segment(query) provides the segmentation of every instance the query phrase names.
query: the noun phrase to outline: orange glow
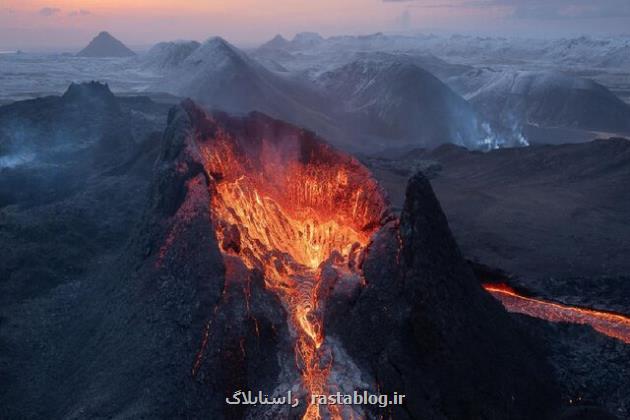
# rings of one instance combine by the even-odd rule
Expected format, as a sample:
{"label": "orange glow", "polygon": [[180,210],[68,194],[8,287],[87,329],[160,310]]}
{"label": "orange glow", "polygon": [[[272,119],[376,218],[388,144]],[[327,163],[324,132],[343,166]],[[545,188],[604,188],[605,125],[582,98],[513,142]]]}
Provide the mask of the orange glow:
{"label": "orange glow", "polygon": [[[417,23],[419,28],[425,23],[435,24],[436,20],[452,21],[454,8],[429,8],[409,13],[407,2],[352,0],[280,0],[272,1],[250,0],[183,0],[179,1],[153,0],[126,1],[120,0],[60,0],[55,2],[40,0],[0,0],[0,49],[5,50],[27,49],[45,47],[65,52],[69,48],[76,50],[85,46],[99,32],[105,30],[137,52],[160,41],[190,39],[202,42],[213,36],[221,36],[236,45],[251,47],[262,43],[279,34],[289,39],[302,31],[315,31],[325,37],[337,35],[366,34],[411,28],[410,23]],[[39,12],[45,8],[59,9],[53,14],[48,16]],[[400,23],[400,16],[405,17],[404,23]],[[461,22],[456,22],[458,30]],[[86,14],[77,14],[80,10]]]}
{"label": "orange glow", "polygon": [[[88,9],[94,11],[118,11],[127,12],[136,10],[141,11],[149,11],[153,10],[164,11],[172,11],[176,12],[182,10],[182,4],[165,0],[136,0],[132,2],[121,0],[56,0],[52,6],[64,10],[71,10]],[[209,2],[201,0],[188,0],[183,8],[188,11],[212,11],[225,9],[228,5],[224,2]],[[12,0],[7,0],[7,6],[17,10],[25,9],[28,10],[38,10],[44,7],[51,7],[51,3],[44,1],[36,1],[28,3]]]}
{"label": "orange glow", "polygon": [[333,150],[329,146],[307,139],[303,141],[288,133],[284,139],[234,139],[219,131],[213,139],[201,139],[199,146],[206,171],[216,182],[211,207],[218,241],[224,254],[236,255],[248,268],[260,270],[264,275],[266,287],[278,295],[289,314],[289,324],[295,340],[294,350],[303,386],[308,395],[308,405],[303,419],[340,418],[338,407],[322,407],[310,404],[310,394],[329,394],[328,376],[334,362],[331,349],[326,346],[323,318],[325,302],[331,286],[322,282],[322,267],[332,267],[343,281],[343,274],[360,278],[360,256],[378,226],[386,205],[380,190],[365,168],[353,159]]}
{"label": "orange glow", "polygon": [[[168,11],[177,13],[206,12],[226,12],[242,14],[271,15],[275,13],[285,16],[301,18],[306,14],[310,13],[317,17],[325,16],[326,10],[330,14],[340,15],[347,20],[349,15],[357,11],[357,7],[366,3],[362,0],[345,0],[341,2],[330,0],[322,0],[318,2],[314,2],[303,0],[280,0],[266,4],[262,7],[260,0],[239,0],[235,1],[215,0],[183,0],[176,2],[165,0],[136,0],[132,2],[124,0],[58,0],[54,2],[38,0],[26,2],[22,0],[4,0],[1,6],[17,10],[38,10],[44,7],[54,7],[66,10],[88,9],[98,11],[111,11],[119,13],[134,11],[142,11],[146,12],[157,11],[161,12]],[[385,5],[374,4],[368,5],[361,11],[374,17],[379,13],[392,8]]]}
{"label": "orange glow", "polygon": [[598,332],[630,344],[630,318],[625,316],[608,312],[576,307],[527,297],[520,295],[512,288],[504,284],[484,284],[483,287],[503,304],[508,311],[523,314],[553,322],[565,322],[592,326]]}

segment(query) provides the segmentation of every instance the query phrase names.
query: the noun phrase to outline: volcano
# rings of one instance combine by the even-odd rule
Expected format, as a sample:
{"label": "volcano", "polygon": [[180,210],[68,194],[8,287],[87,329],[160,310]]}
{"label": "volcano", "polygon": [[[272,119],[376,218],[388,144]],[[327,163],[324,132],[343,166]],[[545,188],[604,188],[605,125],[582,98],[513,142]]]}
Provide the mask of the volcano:
{"label": "volcano", "polygon": [[[194,278],[197,297],[191,327],[199,329],[189,372],[195,384],[198,409],[231,418],[375,418],[390,412],[394,418],[443,418],[440,410],[447,410],[446,418],[466,418],[469,412],[501,417],[508,412],[514,418],[531,418],[531,407],[538,413],[550,413],[556,402],[553,381],[535,367],[545,363],[499,304],[482,290],[454,243],[444,217],[426,179],[419,175],[410,181],[406,206],[399,220],[390,212],[387,198],[367,169],[354,158],[337,150],[312,133],[258,113],[236,118],[220,112],[208,114],[189,101],[170,113],[150,216],[154,248],[141,271],[149,289],[154,277]],[[312,398],[355,391],[386,394],[404,393],[414,402],[386,409],[362,405],[320,405]],[[293,391],[299,406],[233,406],[224,403],[236,390],[261,389],[274,398]],[[476,389],[484,383],[482,394]]]}
{"label": "volcano", "polygon": [[[314,395],[326,395],[337,391],[339,370],[358,369],[351,364],[335,361],[344,352],[336,341],[326,339],[324,323],[327,301],[331,294],[354,294],[365,282],[361,267],[370,238],[389,216],[386,198],[367,170],[353,158],[337,151],[309,133],[259,114],[252,114],[244,120],[221,114],[208,115],[187,102],[187,109],[196,122],[197,131],[190,142],[208,180],[212,198],[208,204],[213,226],[224,263],[226,291],[235,287],[245,290],[247,312],[251,312],[252,283],[256,277],[268,296],[287,319],[284,353],[295,353],[286,362],[295,363],[298,373],[279,388],[298,389],[304,401]],[[317,404],[307,403],[303,415],[305,419],[326,417],[343,418],[361,414],[353,409],[336,406],[321,409]],[[172,244],[181,241],[175,230],[171,230],[159,251],[157,265],[160,269],[170,256]],[[210,338],[204,333],[203,344],[193,366],[192,373],[197,376]],[[358,389],[365,385],[360,381],[347,379],[340,385],[349,389]],[[256,334],[260,334],[260,329],[258,316],[253,316]],[[218,313],[228,310],[226,301],[218,304]],[[282,393],[277,385],[274,394]]]}

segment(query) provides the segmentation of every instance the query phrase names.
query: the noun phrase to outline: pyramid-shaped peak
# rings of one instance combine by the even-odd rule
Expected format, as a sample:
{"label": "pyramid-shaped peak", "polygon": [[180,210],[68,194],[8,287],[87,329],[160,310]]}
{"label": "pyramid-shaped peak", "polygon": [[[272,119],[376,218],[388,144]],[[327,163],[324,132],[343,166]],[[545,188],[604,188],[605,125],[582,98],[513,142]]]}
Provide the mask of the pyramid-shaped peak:
{"label": "pyramid-shaped peak", "polygon": [[278,42],[284,42],[288,41],[280,34],[278,34],[272,39],[272,43],[273,41]]}
{"label": "pyramid-shaped peak", "polygon": [[83,49],[76,55],[83,57],[128,57],[136,55],[136,54],[121,42],[106,31],[102,31]]}
{"label": "pyramid-shaped peak", "polygon": [[264,47],[281,48],[285,47],[290,44],[288,40],[278,33],[274,38],[262,45]]}

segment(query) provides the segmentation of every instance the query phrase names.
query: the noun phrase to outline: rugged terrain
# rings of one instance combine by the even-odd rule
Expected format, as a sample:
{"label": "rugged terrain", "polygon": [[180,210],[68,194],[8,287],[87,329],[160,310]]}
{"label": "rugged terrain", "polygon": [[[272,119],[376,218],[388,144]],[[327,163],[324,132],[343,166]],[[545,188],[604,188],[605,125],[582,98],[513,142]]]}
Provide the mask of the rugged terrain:
{"label": "rugged terrain", "polygon": [[[148,100],[115,98],[103,85],[72,86],[64,96],[1,107],[0,112],[29,121],[34,128],[40,120],[46,129],[27,138],[39,145],[36,158],[2,169],[3,175],[50,164],[62,166],[67,176],[53,185],[69,185],[68,179],[82,181],[72,188],[38,201],[38,193],[12,196],[3,203],[1,247],[10,258],[1,260],[3,298],[0,331],[2,383],[2,416],[10,418],[176,417],[210,415],[219,419],[249,414],[227,408],[222,399],[236,388],[275,389],[297,374],[285,308],[264,282],[270,272],[241,266],[247,252],[232,236],[217,243],[216,209],[208,204],[230,178],[208,169],[206,147],[218,141],[264,142],[267,137],[298,152],[295,162],[309,173],[326,153],[334,157],[336,152],[311,133],[260,114],[237,118],[217,113],[209,115],[189,102],[171,111],[163,134],[153,135],[164,123],[138,124],[136,113],[160,112],[161,107]],[[359,369],[362,383],[385,392],[406,392],[411,403],[390,413],[397,418],[530,418],[556,415],[560,390],[546,368],[545,350],[522,328],[480,286],[451,236],[445,217],[424,175],[415,175],[409,182],[400,219],[382,218],[361,266],[365,284],[350,290],[336,285],[323,312],[329,345],[345,351],[347,362]],[[46,133],[73,129],[74,119],[58,117],[62,115],[82,115],[81,121],[92,121],[92,131],[46,141]],[[23,141],[13,131],[5,132],[2,145],[16,151]],[[36,178],[25,191],[47,191]],[[342,273],[354,266],[332,265]],[[329,264],[339,264],[339,257],[333,256]],[[340,161],[358,165],[351,157]],[[113,140],[110,133],[123,133]]]}
{"label": "rugged terrain", "polygon": [[624,217],[630,210],[630,198],[624,185],[630,180],[630,142],[622,137],[585,143],[553,146],[541,145],[480,153],[453,146],[443,146],[432,151],[418,150],[400,156],[368,158],[367,162],[388,189],[394,205],[400,207],[404,196],[400,181],[419,168],[431,175],[434,187],[460,245],[466,255],[519,276],[535,278],[577,275],[590,276],[616,276],[628,273],[630,266],[625,256],[630,250],[629,233]]}
{"label": "rugged terrain", "polygon": [[[630,141],[620,137],[580,144],[542,145],[480,153],[453,146],[443,146],[432,151],[422,150],[387,156],[369,157],[363,159],[390,194],[394,206],[400,209],[404,200],[404,191],[400,183],[418,169],[429,175],[462,252],[472,261],[481,282],[508,283],[525,295],[549,301],[630,315],[628,264],[630,231],[625,220],[630,211],[630,197],[625,186],[630,179]],[[625,397],[628,345],[597,333],[588,327],[560,325],[546,326],[540,322],[539,336],[548,344],[554,369],[565,386],[563,393],[565,399],[579,405],[602,404],[621,418],[628,416],[629,402]],[[527,321],[532,330],[538,324]]]}

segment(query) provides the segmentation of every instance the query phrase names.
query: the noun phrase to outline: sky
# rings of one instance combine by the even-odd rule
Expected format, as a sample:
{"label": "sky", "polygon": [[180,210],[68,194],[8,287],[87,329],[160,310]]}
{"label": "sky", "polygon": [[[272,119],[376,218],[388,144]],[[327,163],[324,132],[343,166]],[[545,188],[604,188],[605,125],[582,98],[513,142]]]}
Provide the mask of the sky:
{"label": "sky", "polygon": [[296,32],[313,31],[326,36],[345,34],[365,34],[377,32],[497,35],[524,37],[563,37],[581,35],[603,35],[630,34],[630,0],[232,0],[226,1],[202,0],[0,0],[0,49],[74,49],[84,46],[100,31],[107,30],[128,45],[137,47],[148,46],[160,41],[180,39],[195,39],[201,41],[211,36],[221,36],[238,45],[251,46],[264,42],[279,33],[290,39]]}

